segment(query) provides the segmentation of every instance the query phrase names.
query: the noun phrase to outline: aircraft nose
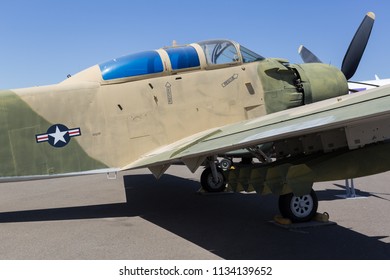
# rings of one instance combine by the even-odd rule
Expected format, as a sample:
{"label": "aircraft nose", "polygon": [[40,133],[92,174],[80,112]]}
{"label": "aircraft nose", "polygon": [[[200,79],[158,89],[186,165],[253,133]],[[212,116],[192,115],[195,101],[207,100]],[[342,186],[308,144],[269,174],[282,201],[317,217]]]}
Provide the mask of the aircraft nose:
{"label": "aircraft nose", "polygon": [[304,93],[304,104],[307,104],[315,102],[342,95],[348,94],[348,84],[346,79],[344,75],[340,70],[333,66],[320,63],[310,63],[304,64],[295,65],[296,69],[300,76],[303,89]]}

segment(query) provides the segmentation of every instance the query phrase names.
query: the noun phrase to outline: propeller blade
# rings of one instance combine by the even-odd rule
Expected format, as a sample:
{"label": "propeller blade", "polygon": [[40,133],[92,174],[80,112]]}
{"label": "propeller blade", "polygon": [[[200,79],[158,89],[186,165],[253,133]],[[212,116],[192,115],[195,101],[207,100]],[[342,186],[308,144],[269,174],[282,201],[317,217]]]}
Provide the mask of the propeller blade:
{"label": "propeller blade", "polygon": [[308,49],[302,45],[298,48],[298,52],[302,59],[305,63],[321,63],[323,62]]}
{"label": "propeller blade", "polygon": [[341,70],[344,74],[348,81],[355,73],[365,49],[369,38],[371,33],[375,18],[375,13],[369,12],[365,17],[359,27],[354,36],[344,57],[342,64]]}

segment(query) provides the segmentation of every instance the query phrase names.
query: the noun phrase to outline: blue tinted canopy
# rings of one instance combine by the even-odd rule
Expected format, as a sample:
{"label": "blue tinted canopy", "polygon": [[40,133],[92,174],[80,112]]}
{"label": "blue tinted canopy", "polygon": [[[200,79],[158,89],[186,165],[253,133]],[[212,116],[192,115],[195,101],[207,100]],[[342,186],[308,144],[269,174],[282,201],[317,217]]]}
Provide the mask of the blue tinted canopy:
{"label": "blue tinted canopy", "polygon": [[168,48],[164,50],[167,52],[170,59],[172,69],[175,70],[183,69],[188,68],[199,67],[200,63],[198,55],[195,49],[191,46],[183,46],[185,47],[180,47]]}
{"label": "blue tinted canopy", "polygon": [[153,74],[163,72],[164,68],[160,55],[155,51],[145,51],[115,59],[101,64],[99,66],[104,80],[110,80],[114,79],[130,77],[142,75]]}
{"label": "blue tinted canopy", "polygon": [[[206,57],[206,66],[219,66],[224,67],[232,65],[236,65],[242,63],[248,63],[265,59],[263,57],[243,47],[232,41],[226,40],[212,40],[197,43],[198,51],[193,45],[177,46],[164,48],[157,51],[147,51],[129,55],[105,62],[99,65],[103,80],[107,81],[124,78],[128,78],[153,74],[158,74],[170,69],[174,71],[193,70],[201,68],[199,55]],[[168,56],[159,54],[165,51]]]}

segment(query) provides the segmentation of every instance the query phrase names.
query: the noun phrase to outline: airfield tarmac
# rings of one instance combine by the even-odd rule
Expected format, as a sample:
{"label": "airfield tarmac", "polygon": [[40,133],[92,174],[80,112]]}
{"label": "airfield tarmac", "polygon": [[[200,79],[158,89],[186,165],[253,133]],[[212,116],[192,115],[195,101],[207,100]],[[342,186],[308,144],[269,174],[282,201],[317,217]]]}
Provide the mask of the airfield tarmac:
{"label": "airfield tarmac", "polygon": [[345,199],[338,196],[345,194],[344,181],[317,183],[313,186],[319,198],[319,212],[328,212],[333,225],[285,229],[270,222],[278,212],[277,197],[273,195],[237,194],[198,195],[200,171],[192,175],[184,166],[172,166],[158,182],[147,170],[126,171],[113,180],[108,180],[105,174],[67,178],[0,184],[0,259],[21,259],[34,260],[59,259],[63,260],[76,259],[170,259],[198,260],[213,259],[265,259],[276,260],[329,259],[334,260],[349,259],[390,259],[390,172],[354,180],[357,194],[361,198]]}

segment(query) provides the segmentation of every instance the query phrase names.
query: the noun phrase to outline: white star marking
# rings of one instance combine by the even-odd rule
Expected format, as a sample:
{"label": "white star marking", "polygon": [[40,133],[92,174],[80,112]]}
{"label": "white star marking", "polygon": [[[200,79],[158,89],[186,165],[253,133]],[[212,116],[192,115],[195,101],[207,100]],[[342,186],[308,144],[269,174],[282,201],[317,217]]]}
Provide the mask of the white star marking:
{"label": "white star marking", "polygon": [[66,143],[66,139],[65,141],[64,136],[68,131],[60,131],[60,130],[57,125],[56,128],[56,129],[55,133],[52,133],[48,135],[54,138],[54,145],[58,142],[60,141]]}

